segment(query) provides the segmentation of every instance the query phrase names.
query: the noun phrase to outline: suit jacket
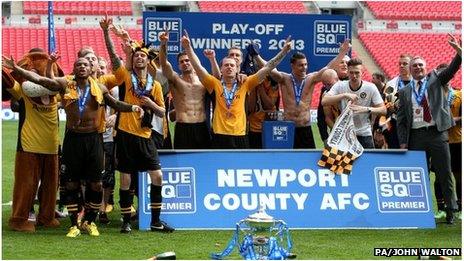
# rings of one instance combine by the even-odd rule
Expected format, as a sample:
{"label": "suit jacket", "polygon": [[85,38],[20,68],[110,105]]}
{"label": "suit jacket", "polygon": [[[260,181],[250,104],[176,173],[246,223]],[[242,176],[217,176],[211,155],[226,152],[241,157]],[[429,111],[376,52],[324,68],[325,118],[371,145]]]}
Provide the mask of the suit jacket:
{"label": "suit jacket", "polygon": [[[435,69],[426,76],[427,80],[427,92],[429,105],[431,114],[436,124],[438,131],[443,132],[455,125],[444,91],[446,85],[453,77],[460,67],[461,61],[461,57],[457,54],[452,61],[448,68],[439,73]],[[397,124],[399,143],[402,144],[408,144],[409,140],[409,136],[413,120],[412,95],[412,81],[410,83],[398,92],[399,106],[397,113]]]}

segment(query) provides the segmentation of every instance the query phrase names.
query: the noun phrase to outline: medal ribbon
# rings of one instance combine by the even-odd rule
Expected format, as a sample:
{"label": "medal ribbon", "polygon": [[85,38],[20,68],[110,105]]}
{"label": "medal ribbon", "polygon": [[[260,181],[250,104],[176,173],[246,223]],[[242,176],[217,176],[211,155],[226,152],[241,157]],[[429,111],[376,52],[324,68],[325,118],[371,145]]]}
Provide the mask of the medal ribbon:
{"label": "medal ribbon", "polygon": [[451,103],[454,98],[454,91],[451,89],[449,89],[447,100],[448,104],[448,106],[451,106]]}
{"label": "medal ribbon", "polygon": [[78,95],[79,96],[78,101],[78,108],[80,116],[81,119],[85,110],[85,106],[87,102],[90,91],[90,84],[87,84],[85,88],[84,96],[83,94],[82,96],[81,89],[82,88],[77,87]]}
{"label": "medal ribbon", "polygon": [[[404,89],[404,85],[405,86],[403,81],[398,75],[398,91],[402,89],[403,87]],[[412,79],[409,80],[412,81]]]}
{"label": "medal ribbon", "polygon": [[144,88],[143,89],[139,88],[139,81],[134,72],[131,75],[131,79],[133,87],[134,90],[137,96],[142,97],[140,96],[145,96],[151,91],[153,83],[153,78],[149,73],[147,77],[147,82]]}
{"label": "medal ribbon", "polygon": [[300,84],[301,85],[297,86],[295,78],[292,72],[291,76],[293,84],[294,93],[295,97],[296,105],[299,105],[300,101],[301,101],[302,91],[305,84],[306,78],[306,76]]}
{"label": "medal ribbon", "polygon": [[225,100],[227,108],[230,109],[230,107],[234,99],[235,94],[237,89],[237,81],[234,82],[233,85],[232,89],[230,91],[228,90],[226,85],[224,81],[222,80],[221,79],[221,83],[223,87],[224,95]]}
{"label": "medal ribbon", "polygon": [[417,84],[413,81],[411,85],[413,89],[414,95],[418,105],[420,105],[422,101],[425,96],[425,95],[427,88],[427,84],[426,86],[427,81],[424,77],[424,80],[419,88],[419,93],[416,92],[415,84]]}

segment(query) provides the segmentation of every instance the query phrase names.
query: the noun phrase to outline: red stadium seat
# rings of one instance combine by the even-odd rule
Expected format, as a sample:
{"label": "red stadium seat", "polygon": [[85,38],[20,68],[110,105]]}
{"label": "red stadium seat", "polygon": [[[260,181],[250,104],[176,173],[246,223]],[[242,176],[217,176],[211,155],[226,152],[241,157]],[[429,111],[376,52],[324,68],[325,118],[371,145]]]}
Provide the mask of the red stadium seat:
{"label": "red stadium seat", "polygon": [[[88,45],[94,48],[98,56],[101,56],[109,60],[103,38],[103,34],[99,28],[84,29],[56,28],[56,37],[57,49],[61,56],[60,63],[65,73],[70,73],[78,50],[83,46]],[[31,29],[22,27],[2,27],[2,34],[3,38],[2,49],[2,53],[8,56],[11,55],[18,61],[27,52],[32,48],[37,47],[47,50],[48,34],[47,29],[43,27]],[[133,39],[142,39],[142,30],[141,29],[129,29],[128,31]],[[120,42],[119,38],[113,37],[116,50],[119,56],[124,57],[125,56],[120,46]],[[19,42],[22,44],[8,44],[12,42]]]}
{"label": "red stadium seat", "polygon": [[378,19],[412,20],[437,20],[460,21],[462,13],[461,9],[462,5],[462,1],[366,1],[365,4],[372,12],[374,16]]}
{"label": "red stadium seat", "polygon": [[429,22],[425,23],[421,23],[421,29],[427,30],[431,30],[433,27],[432,23],[428,23]]}
{"label": "red stadium seat", "polygon": [[[71,15],[69,14],[78,15],[104,15],[106,12],[109,15],[132,15],[132,5],[130,1],[121,1],[117,2],[113,1],[81,1],[77,2],[65,1],[53,1],[54,13],[56,14]],[[48,14],[48,2],[44,1],[23,1],[24,14]]]}
{"label": "red stadium seat", "polygon": [[390,21],[392,22],[388,22],[386,25],[386,28],[389,29],[398,29],[398,23],[394,21]]}
{"label": "red stadium seat", "polygon": [[241,1],[199,1],[198,4],[202,12],[219,12],[242,13],[307,13],[306,9],[301,1],[259,1],[255,2]]}
{"label": "red stadium seat", "polygon": [[[378,65],[384,70],[388,78],[393,78],[398,74],[397,59],[400,54],[404,53],[412,55],[421,55],[427,62],[428,70],[431,70],[441,63],[449,63],[456,52],[447,44],[447,34],[412,33],[403,33],[397,32],[393,33],[377,32],[359,32],[359,38]],[[460,89],[462,85],[461,75],[461,69],[451,82],[451,85]]]}

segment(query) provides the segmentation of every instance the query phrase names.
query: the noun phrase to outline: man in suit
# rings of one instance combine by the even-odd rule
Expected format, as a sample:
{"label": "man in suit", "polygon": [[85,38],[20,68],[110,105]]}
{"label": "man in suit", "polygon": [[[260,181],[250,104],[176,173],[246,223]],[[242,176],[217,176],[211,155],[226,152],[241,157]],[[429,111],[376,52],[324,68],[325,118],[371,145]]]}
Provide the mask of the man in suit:
{"label": "man in suit", "polygon": [[456,50],[456,54],[448,68],[438,73],[434,70],[426,75],[426,63],[424,59],[420,57],[413,57],[410,63],[410,69],[413,80],[404,88],[398,91],[399,102],[398,117],[398,135],[401,148],[406,148],[412,150],[421,150],[426,151],[427,161],[430,158],[444,195],[446,206],[446,220],[449,225],[454,223],[454,213],[457,209],[456,197],[453,185],[450,157],[450,153],[448,145],[448,134],[447,130],[455,124],[447,102],[447,97],[445,93],[447,90],[447,84],[453,77],[458,70],[461,63],[461,43],[457,41],[455,37],[449,34],[448,44]]}

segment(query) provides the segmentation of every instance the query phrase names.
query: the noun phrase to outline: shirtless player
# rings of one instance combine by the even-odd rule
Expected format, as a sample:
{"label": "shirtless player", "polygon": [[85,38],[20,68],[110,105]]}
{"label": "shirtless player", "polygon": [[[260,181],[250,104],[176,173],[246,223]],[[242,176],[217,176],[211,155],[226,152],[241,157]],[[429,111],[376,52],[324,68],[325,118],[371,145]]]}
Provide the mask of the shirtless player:
{"label": "shirtless player", "polygon": [[326,68],[335,69],[348,51],[351,46],[348,39],[341,45],[339,53],[325,68],[313,73],[307,74],[308,63],[304,54],[300,52],[296,52],[290,59],[291,67],[291,74],[274,70],[270,73],[273,79],[280,83],[282,95],[284,111],[284,120],[295,122],[296,127],[295,129],[294,148],[315,148],[315,145],[311,128],[310,115],[310,107],[315,84],[321,81],[321,76]]}
{"label": "shirtless player", "polygon": [[160,63],[163,73],[170,83],[170,88],[173,96],[174,106],[176,109],[176,129],[174,139],[174,149],[208,149],[210,146],[210,136],[206,119],[204,98],[205,99],[206,88],[202,85],[191,64],[187,53],[182,52],[177,55],[178,66],[181,73],[180,75],[175,72],[170,64],[167,60],[167,55],[166,48],[169,37],[169,32],[167,31],[160,34],[159,38],[161,42],[159,55]]}

